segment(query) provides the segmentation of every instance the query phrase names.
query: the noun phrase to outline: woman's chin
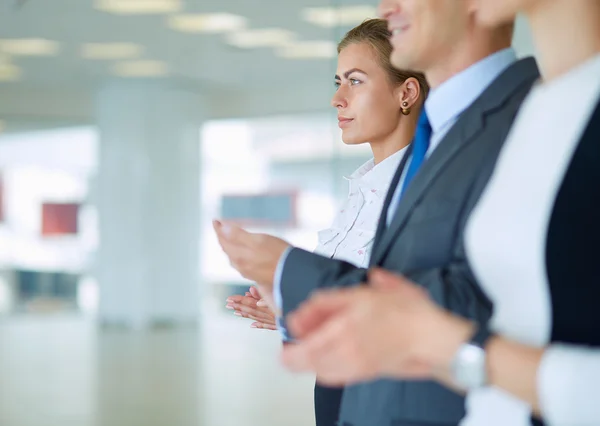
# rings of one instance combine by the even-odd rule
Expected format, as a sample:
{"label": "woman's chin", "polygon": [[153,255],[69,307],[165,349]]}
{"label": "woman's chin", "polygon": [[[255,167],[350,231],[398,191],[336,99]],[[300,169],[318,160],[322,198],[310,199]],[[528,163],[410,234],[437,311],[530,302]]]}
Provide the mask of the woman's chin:
{"label": "woman's chin", "polygon": [[342,137],[342,142],[346,145],[358,145],[366,143],[366,141],[361,138],[361,139],[354,138],[350,137]]}

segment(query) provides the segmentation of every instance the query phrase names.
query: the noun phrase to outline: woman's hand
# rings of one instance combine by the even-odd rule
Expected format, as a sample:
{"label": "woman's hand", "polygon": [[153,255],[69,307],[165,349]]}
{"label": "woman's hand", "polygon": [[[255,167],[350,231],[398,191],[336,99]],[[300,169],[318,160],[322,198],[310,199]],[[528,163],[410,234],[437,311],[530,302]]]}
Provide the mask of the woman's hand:
{"label": "woman's hand", "polygon": [[233,310],[235,315],[242,317],[251,319],[255,321],[251,325],[252,328],[266,329],[271,330],[277,330],[275,316],[262,299],[258,291],[255,287],[250,287],[249,291],[243,296],[239,295],[230,296],[227,300],[226,308]]}

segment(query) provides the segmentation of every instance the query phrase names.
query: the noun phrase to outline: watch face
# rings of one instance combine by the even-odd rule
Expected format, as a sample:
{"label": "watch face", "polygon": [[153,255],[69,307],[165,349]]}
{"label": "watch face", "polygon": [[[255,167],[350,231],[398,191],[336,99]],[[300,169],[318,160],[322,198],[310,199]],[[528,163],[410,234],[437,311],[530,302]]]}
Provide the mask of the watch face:
{"label": "watch face", "polygon": [[455,356],[452,366],[453,377],[457,385],[467,390],[483,386],[487,383],[486,366],[486,359],[485,352],[480,346],[468,343],[461,346]]}

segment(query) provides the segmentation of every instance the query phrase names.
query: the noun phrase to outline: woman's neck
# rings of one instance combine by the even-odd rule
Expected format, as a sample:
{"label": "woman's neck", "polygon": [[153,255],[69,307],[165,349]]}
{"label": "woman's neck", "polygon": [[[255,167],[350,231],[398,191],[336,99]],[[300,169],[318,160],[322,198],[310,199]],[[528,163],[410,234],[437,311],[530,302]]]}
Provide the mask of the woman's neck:
{"label": "woman's neck", "polygon": [[[373,155],[375,165],[380,163],[392,155],[396,153],[411,143],[416,129],[416,121],[410,119],[411,116],[407,117],[402,117],[401,121],[394,131],[382,140],[369,142],[370,144]],[[410,114],[418,114],[415,110]]]}
{"label": "woman's neck", "polygon": [[563,74],[576,67],[600,52],[600,2],[593,0],[551,0],[538,2],[529,10],[525,11],[531,28],[534,41],[537,51],[541,75],[545,81],[549,81]]}

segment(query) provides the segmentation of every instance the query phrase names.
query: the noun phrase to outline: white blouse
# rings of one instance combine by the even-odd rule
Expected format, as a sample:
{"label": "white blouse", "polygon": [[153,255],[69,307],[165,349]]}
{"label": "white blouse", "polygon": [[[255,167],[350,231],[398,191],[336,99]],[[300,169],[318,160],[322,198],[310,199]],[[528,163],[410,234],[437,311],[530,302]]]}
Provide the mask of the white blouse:
{"label": "white blouse", "polygon": [[375,166],[373,158],[365,163],[346,179],[349,183],[349,194],[335,218],[331,227],[319,232],[318,245],[314,253],[343,260],[360,267],[367,267],[369,262],[372,247],[386,195],[394,175],[408,147],[404,147]]}
{"label": "white blouse", "polygon": [[[559,321],[553,315],[553,304],[546,261],[546,249],[549,226],[557,195],[579,142],[600,97],[600,54],[572,71],[548,83],[535,86],[523,105],[505,144],[489,184],[470,218],[466,231],[466,247],[469,260],[482,287],[495,305],[489,328],[500,335],[534,347],[548,347],[538,372],[538,393],[544,420],[549,426],[600,425],[600,351],[577,346],[550,343],[553,321]],[[470,426],[531,426],[529,405],[500,389],[489,387],[471,392],[467,397],[467,415],[462,424]]]}

